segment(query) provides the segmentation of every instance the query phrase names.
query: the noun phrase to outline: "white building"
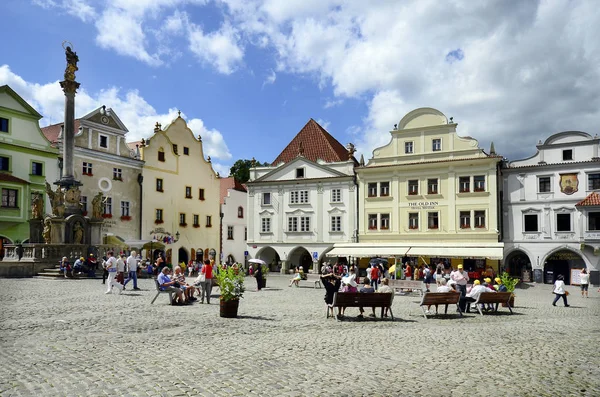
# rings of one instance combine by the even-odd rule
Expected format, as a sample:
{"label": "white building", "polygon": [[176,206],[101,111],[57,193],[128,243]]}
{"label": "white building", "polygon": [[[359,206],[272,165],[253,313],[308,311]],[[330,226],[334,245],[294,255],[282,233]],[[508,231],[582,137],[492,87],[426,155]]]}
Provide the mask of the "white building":
{"label": "white building", "polygon": [[244,253],[247,249],[246,243],[247,233],[247,219],[248,215],[246,211],[247,199],[247,192],[244,186],[231,177],[220,179],[221,187],[221,242],[222,262],[231,263],[237,262],[244,263],[245,256]]}
{"label": "white building", "polygon": [[592,284],[599,284],[600,234],[600,160],[598,156],[599,139],[583,132],[569,131],[555,134],[537,145],[537,153],[529,158],[510,162],[503,169],[503,208],[504,266],[514,275],[527,277],[532,274],[534,282],[552,283],[558,274],[564,274],[566,284],[578,282],[570,276],[576,277],[580,269],[586,267],[592,275]]}
{"label": "white building", "polygon": [[318,264],[333,247],[334,243],[351,242],[356,232],[356,195],[354,177],[355,160],[353,156],[354,149],[351,144],[347,150],[312,118],[280,154],[270,167],[251,168],[248,184],[248,242],[249,258],[258,258],[266,261],[274,271],[279,265],[284,272],[297,266],[303,266],[304,270],[318,270]]}

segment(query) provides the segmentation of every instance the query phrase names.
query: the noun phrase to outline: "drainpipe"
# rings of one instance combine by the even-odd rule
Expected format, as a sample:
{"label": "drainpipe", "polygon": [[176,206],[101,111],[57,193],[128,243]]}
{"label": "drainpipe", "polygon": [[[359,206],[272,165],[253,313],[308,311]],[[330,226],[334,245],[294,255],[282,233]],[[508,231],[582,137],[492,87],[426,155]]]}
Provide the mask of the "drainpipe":
{"label": "drainpipe", "polygon": [[139,239],[142,240],[142,223],[143,203],[143,183],[142,185],[143,180],[143,176],[140,172],[140,174],[138,174],[137,181],[140,187],[139,206]]}

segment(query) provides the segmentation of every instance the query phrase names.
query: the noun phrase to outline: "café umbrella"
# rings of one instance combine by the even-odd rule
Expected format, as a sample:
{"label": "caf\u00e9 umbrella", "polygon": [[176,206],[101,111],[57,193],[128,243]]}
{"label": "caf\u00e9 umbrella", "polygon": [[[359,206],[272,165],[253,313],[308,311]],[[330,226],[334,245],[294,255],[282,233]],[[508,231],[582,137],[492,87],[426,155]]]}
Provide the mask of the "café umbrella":
{"label": "caf\u00e9 umbrella", "polygon": [[266,265],[266,262],[264,260],[258,259],[250,259],[249,258],[248,263],[260,264],[261,265]]}

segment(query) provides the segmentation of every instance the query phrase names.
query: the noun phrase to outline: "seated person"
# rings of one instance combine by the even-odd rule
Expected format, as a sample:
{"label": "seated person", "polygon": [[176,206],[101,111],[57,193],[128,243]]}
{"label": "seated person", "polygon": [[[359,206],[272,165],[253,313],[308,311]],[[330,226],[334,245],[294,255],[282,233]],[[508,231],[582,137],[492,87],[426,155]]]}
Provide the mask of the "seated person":
{"label": "seated person", "polygon": [[[334,316],[334,309],[329,305],[333,305],[334,294],[339,290],[341,282],[339,276],[332,273],[321,275],[321,280],[323,281],[323,285],[326,291],[325,298],[325,302],[327,306],[327,315]],[[338,306],[338,317],[341,317],[340,313],[340,309]]]}
{"label": "seated person", "polygon": [[67,278],[67,273],[70,269],[70,265],[69,265],[67,257],[63,257],[59,265],[60,266],[59,268],[61,272],[63,272],[65,278]]}
{"label": "seated person", "polygon": [[[341,290],[342,293],[354,293],[358,292],[358,285],[356,281],[356,274],[353,273],[348,276],[344,277],[342,277],[341,282],[342,287]],[[344,316],[346,307],[341,307],[339,314],[340,318]]]}
{"label": "seated person", "polygon": [[195,287],[186,283],[183,269],[179,266],[176,266],[174,271],[173,280],[178,282],[181,288],[184,292],[185,297],[187,302],[194,301],[198,299],[194,297]]}
{"label": "seated person", "polygon": [[466,312],[469,313],[470,311],[470,305],[467,305],[471,302],[476,302],[480,294],[484,292],[493,292],[485,286],[483,286],[479,280],[475,280],[472,288],[467,293],[464,299],[461,299],[461,301],[464,301],[463,307],[466,307]]}
{"label": "seated person", "polygon": [[81,273],[83,267],[83,263],[85,259],[82,256],[75,261],[73,268],[73,272],[80,273]]}
{"label": "seated person", "polygon": [[[453,287],[454,284],[455,286],[455,282],[452,281],[452,285],[448,285],[448,281],[446,279],[442,278],[440,281],[440,285],[437,286],[436,291],[438,293],[453,292],[457,292]],[[430,314],[430,309],[432,305],[428,305],[428,307],[426,311],[425,312],[426,314]],[[436,313],[438,309],[438,305],[436,305]]]}
{"label": "seated person", "polygon": [[177,281],[172,281],[168,274],[171,270],[166,266],[162,268],[162,269],[157,278],[159,284],[159,288],[163,291],[167,291],[176,293],[176,298],[170,303],[173,305],[184,305],[183,292],[181,288],[175,286]]}
{"label": "seated person", "polygon": [[299,272],[296,267],[296,271],[288,286],[289,287],[291,287],[293,283],[294,285],[295,283],[296,287],[299,287],[299,282],[302,278],[300,272]]}
{"label": "seated person", "polygon": [[496,291],[499,292],[507,292],[507,290],[506,286],[502,284],[502,280],[498,277],[496,277],[495,280],[496,284],[493,286]]}
{"label": "seated person", "polygon": [[[358,291],[361,293],[375,293],[375,289],[371,286],[369,278],[365,278],[364,281],[364,286]],[[363,315],[364,311],[363,307],[359,307],[360,314],[359,314],[358,318],[363,318]],[[372,313],[368,316],[372,317],[375,317],[375,309],[373,306],[372,311]]]}
{"label": "seated person", "polygon": [[301,265],[299,268],[299,273],[301,280],[307,280],[307,277],[303,270],[303,268]]}
{"label": "seated person", "polygon": [[[381,281],[382,285],[378,288],[377,293],[391,293],[392,295],[392,302],[393,304],[394,291],[389,285],[389,279],[385,278]],[[383,317],[388,317],[389,310],[389,306],[384,309]]]}

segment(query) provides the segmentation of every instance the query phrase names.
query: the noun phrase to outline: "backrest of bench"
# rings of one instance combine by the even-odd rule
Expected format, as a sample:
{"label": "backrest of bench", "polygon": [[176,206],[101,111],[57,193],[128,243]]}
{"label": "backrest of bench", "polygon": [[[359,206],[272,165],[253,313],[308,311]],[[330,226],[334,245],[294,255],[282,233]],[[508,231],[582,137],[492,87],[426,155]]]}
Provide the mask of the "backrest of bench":
{"label": "backrest of bench", "polygon": [[421,305],[449,304],[457,304],[460,298],[460,293],[454,292],[426,292],[422,299]]}
{"label": "backrest of bench", "polygon": [[403,288],[422,289],[423,285],[423,283],[419,281],[407,280],[389,280],[389,286],[393,288]]}
{"label": "backrest of bench", "polygon": [[503,303],[508,301],[509,300],[512,293],[510,292],[482,292],[479,296],[478,303]]}
{"label": "backrest of bench", "polygon": [[334,296],[334,305],[337,306],[390,306],[393,298],[393,293],[341,293],[337,292]]}

